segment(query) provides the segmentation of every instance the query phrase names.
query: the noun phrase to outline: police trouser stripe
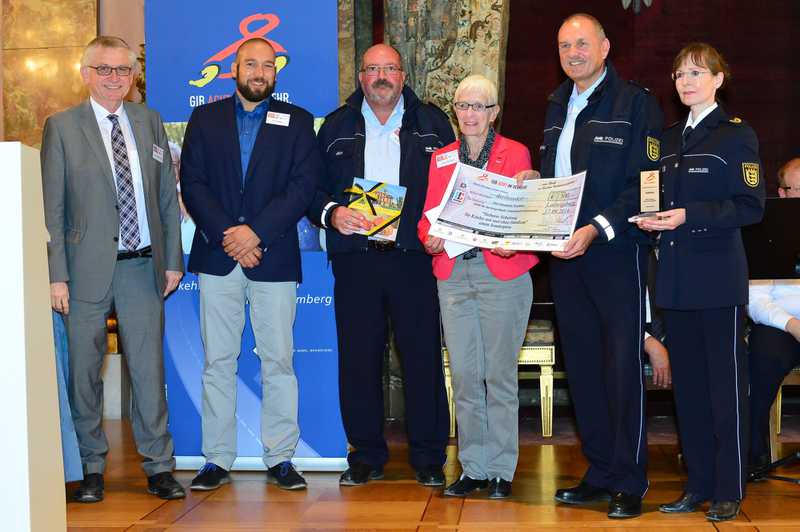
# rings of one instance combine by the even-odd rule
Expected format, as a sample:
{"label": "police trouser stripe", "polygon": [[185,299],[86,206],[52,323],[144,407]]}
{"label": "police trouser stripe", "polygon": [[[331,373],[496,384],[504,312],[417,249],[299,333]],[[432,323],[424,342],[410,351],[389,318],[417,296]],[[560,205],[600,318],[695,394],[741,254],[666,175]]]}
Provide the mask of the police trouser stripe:
{"label": "police trouser stripe", "polygon": [[[737,355],[738,334],[738,307],[734,307],[733,334],[732,342],[733,344],[733,358],[735,393],[734,397],[736,408],[737,432],[738,470],[742,472],[742,453],[741,449],[742,427],[739,403],[740,403],[739,384],[739,378],[738,367],[739,363]],[[738,477],[739,500],[743,498],[742,474],[740,474]]]}
{"label": "police trouser stripe", "polygon": [[[642,358],[643,332],[642,317],[642,306],[643,302],[642,291],[642,278],[639,260],[639,243],[635,247],[634,259],[637,275],[637,282],[639,306],[637,334],[638,348],[639,375],[643,375]],[[636,464],[640,463],[640,456],[645,423],[644,416],[644,387],[643,378],[639,378],[640,388],[639,411],[640,420],[639,421],[639,433],[637,441],[636,460]]]}

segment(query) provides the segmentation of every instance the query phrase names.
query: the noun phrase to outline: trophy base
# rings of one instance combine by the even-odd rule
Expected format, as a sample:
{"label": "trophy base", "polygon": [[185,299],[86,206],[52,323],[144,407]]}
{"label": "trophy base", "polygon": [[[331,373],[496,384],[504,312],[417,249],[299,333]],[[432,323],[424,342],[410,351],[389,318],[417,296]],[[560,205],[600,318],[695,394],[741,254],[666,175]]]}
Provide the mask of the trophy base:
{"label": "trophy base", "polygon": [[632,223],[636,223],[637,221],[645,219],[650,218],[658,217],[659,212],[645,212],[629,217],[628,221]]}

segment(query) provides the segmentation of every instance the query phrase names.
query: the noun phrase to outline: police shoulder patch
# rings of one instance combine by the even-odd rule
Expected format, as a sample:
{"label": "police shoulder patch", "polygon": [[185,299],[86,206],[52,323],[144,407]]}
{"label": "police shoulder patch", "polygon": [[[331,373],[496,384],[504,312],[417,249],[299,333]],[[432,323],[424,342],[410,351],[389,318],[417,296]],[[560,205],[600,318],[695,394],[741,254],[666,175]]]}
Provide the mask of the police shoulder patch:
{"label": "police shoulder patch", "polygon": [[655,162],[660,159],[660,141],[654,137],[648,136],[646,138],[646,147],[647,155],[649,160]]}
{"label": "police shoulder patch", "polygon": [[742,165],[743,178],[746,185],[752,188],[756,188],[759,184],[760,178],[760,167],[758,163],[754,162],[743,162]]}

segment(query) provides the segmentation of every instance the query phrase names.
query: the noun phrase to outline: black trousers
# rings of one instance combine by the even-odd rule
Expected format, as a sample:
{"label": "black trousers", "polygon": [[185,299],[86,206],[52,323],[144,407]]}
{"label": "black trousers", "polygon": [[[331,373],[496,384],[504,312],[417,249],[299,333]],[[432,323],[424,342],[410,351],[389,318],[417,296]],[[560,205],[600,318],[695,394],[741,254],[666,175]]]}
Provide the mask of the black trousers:
{"label": "black trousers", "polygon": [[686,491],[718,502],[744,499],[748,425],[747,380],[747,359],[743,331],[746,315],[744,306],[695,310],[663,310],[673,378],[673,390],[678,418],[681,445],[688,471]]}
{"label": "black trousers", "polygon": [[420,252],[399,250],[381,251],[370,249],[359,252],[332,256],[336,320],[338,337],[340,405],[345,432],[352,449],[348,457],[349,463],[360,462],[382,467],[388,460],[388,448],[383,434],[384,406],[382,375],[387,332],[387,315],[391,320],[403,370],[406,425],[409,444],[409,461],[416,470],[431,465],[444,465],[449,432],[449,417],[441,352],[440,321],[436,283],[433,276],[430,257]]}
{"label": "black trousers", "polygon": [[771,406],[775,399],[779,387],[785,377],[795,366],[800,365],[800,345],[793,336],[782,330],[770,326],[757,324],[752,327],[749,338],[750,413],[751,417],[750,444],[750,463],[756,463],[769,458],[769,414]]}
{"label": "black trousers", "polygon": [[550,267],[552,287],[558,326],[583,452],[590,464],[583,480],[594,486],[641,496],[646,492],[648,485],[646,476],[647,448],[644,411],[645,401],[645,386],[642,361],[645,312],[644,296],[647,273],[647,250],[635,244],[593,244],[585,255],[571,260],[552,259]]}

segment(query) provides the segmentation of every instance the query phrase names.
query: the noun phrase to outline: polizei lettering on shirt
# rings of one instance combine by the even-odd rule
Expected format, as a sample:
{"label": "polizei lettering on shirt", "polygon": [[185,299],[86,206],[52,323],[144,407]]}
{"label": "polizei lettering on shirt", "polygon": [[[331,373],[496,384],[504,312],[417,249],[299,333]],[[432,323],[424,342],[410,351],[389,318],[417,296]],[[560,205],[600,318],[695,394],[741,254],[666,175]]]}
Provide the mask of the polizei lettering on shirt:
{"label": "polizei lettering on shirt", "polygon": [[593,142],[597,144],[609,144],[619,146],[624,146],[624,138],[619,137],[603,136],[594,136]]}

